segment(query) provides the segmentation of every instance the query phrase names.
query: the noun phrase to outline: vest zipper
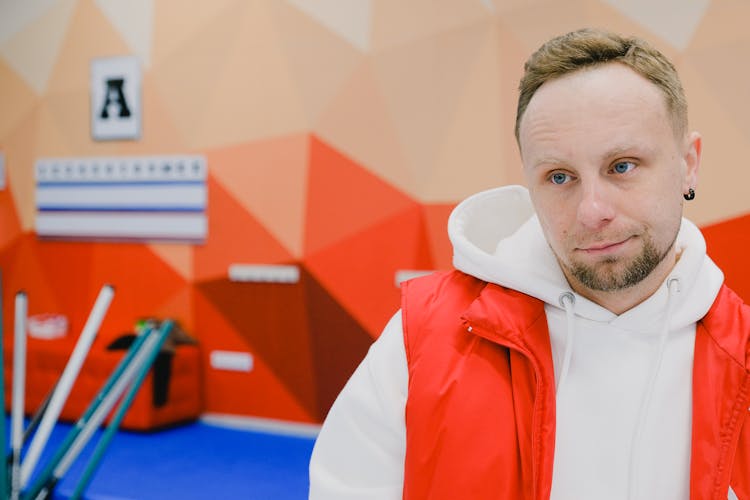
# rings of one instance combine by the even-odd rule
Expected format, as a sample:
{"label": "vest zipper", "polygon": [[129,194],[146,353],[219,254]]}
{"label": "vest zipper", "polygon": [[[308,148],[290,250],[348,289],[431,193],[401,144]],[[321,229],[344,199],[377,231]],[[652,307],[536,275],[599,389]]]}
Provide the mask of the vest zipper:
{"label": "vest zipper", "polygon": [[[533,497],[538,500],[550,500],[541,496],[543,474],[542,468],[544,461],[544,446],[542,438],[543,425],[545,420],[544,415],[548,411],[543,402],[545,398],[539,396],[543,391],[541,364],[527,347],[504,337],[494,335],[480,327],[472,326],[467,319],[467,331],[508,349],[513,350],[524,356],[531,364],[534,372],[536,388],[534,399],[532,417],[532,432],[531,436],[532,458],[533,483],[534,487]],[[551,486],[551,469],[550,476],[545,483]]]}

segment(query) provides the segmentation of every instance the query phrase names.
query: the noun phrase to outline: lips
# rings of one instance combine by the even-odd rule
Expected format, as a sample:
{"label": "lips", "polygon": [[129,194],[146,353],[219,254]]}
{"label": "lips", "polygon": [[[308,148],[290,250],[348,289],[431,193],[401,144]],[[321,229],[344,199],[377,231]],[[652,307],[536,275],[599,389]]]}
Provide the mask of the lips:
{"label": "lips", "polygon": [[623,240],[599,243],[594,244],[587,247],[579,247],[578,250],[583,252],[592,254],[601,253],[605,253],[617,250],[626,244],[633,237],[628,237]]}

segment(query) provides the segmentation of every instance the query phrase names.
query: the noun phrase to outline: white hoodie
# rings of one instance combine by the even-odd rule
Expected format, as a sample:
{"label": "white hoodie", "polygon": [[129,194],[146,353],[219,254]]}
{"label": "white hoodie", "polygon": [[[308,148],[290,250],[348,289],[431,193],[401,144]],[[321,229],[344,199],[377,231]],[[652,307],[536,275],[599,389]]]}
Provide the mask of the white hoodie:
{"label": "white hoodie", "polygon": [[[706,255],[704,238],[692,223],[684,219],[677,240],[679,260],[661,287],[645,301],[619,316],[572,292],[543,234],[524,187],[511,186],[478,193],[459,204],[451,215],[448,226],[456,268],[478,278],[523,292],[544,301],[551,340],[557,389],[555,457],[551,500],[623,499],[684,499],[689,497],[692,367],[695,322],[706,314],[723,282],[723,274]],[[333,404],[316,443],[310,466],[310,499],[400,499],[402,494],[405,441],[404,411],[408,390],[408,378],[400,312],[394,316]]]}

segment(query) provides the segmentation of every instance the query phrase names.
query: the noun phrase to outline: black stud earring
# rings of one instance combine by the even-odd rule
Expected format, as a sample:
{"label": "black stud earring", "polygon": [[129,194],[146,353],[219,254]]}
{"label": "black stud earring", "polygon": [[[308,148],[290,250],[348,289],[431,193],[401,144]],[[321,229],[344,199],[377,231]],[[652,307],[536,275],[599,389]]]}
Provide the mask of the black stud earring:
{"label": "black stud earring", "polygon": [[693,200],[695,197],[695,192],[693,188],[689,188],[688,193],[683,195],[684,199],[688,201]]}

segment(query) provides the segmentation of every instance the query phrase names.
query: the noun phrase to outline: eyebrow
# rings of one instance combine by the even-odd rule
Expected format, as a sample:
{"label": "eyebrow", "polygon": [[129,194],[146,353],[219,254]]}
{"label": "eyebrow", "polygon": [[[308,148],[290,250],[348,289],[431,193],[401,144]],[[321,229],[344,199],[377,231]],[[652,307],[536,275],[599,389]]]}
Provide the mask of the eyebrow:
{"label": "eyebrow", "polygon": [[608,159],[628,153],[636,150],[642,153],[645,150],[647,153],[649,148],[642,146],[630,145],[625,146],[621,146],[613,148],[605,153],[602,157],[602,159]]}
{"label": "eyebrow", "polygon": [[[617,146],[610,149],[600,156],[600,161],[610,160],[614,158],[629,153],[629,154],[638,153],[634,156],[642,156],[650,154],[652,148],[642,145],[629,144],[627,145]],[[538,160],[533,162],[532,168],[537,168],[541,165],[548,165],[565,166],[569,165],[569,162],[560,158],[552,157],[543,157]]]}
{"label": "eyebrow", "polygon": [[568,162],[557,158],[549,157],[544,157],[532,163],[532,169],[538,168],[543,165],[556,165],[563,166],[568,165]]}

